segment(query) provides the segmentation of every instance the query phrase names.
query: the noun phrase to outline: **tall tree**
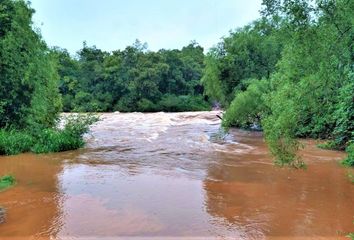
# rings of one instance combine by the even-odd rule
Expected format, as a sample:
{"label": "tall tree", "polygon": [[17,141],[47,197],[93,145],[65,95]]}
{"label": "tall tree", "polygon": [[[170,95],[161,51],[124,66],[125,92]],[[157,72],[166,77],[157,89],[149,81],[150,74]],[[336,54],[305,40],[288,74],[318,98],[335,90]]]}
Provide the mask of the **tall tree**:
{"label": "tall tree", "polygon": [[28,4],[21,0],[16,1],[12,0],[1,0],[0,5],[0,110],[0,127],[4,127],[9,126],[23,128],[31,125],[50,126],[54,124],[57,114],[61,107],[61,103],[58,88],[56,66],[55,60],[42,39],[39,33],[33,30],[32,17],[34,10],[30,8]]}

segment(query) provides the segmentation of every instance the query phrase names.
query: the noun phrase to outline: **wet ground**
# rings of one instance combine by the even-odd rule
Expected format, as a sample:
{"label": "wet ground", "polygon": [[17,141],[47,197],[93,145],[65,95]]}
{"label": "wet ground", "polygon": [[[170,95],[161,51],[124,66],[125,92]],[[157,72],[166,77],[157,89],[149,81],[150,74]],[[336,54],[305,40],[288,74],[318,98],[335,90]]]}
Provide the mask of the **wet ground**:
{"label": "wet ground", "polygon": [[0,175],[12,173],[18,182],[16,186],[0,194],[0,205],[7,209],[6,222],[0,225],[0,239],[280,239],[342,239],[346,232],[354,231],[354,187],[346,176],[346,169],[341,167],[337,162],[345,157],[344,153],[317,149],[315,141],[305,141],[306,148],[300,153],[308,166],[308,170],[296,170],[274,167],[261,133],[233,130],[223,139],[219,129],[220,122],[216,116],[217,112],[197,112],[193,113],[156,113],[148,114],[136,113],[122,114],[118,113],[102,114],[102,120],[92,127],[92,132],[87,137],[87,144],[84,149],[62,153],[41,155],[25,154],[8,157],[0,157]]}

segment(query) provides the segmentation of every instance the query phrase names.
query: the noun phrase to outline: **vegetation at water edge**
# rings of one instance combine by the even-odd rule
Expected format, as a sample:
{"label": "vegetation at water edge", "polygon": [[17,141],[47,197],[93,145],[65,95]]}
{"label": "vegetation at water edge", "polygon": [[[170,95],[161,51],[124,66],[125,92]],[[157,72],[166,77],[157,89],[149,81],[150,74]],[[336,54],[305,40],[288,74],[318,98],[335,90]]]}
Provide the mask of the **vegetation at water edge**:
{"label": "vegetation at water edge", "polygon": [[222,124],[227,128],[232,126],[248,128],[254,124],[261,126],[264,131],[266,141],[277,164],[301,167],[305,165],[296,153],[301,146],[297,139],[304,138],[326,139],[330,142],[322,147],[340,150],[347,149],[348,157],[343,163],[353,167],[354,113],[354,71],[353,67],[354,17],[354,1],[342,0],[314,1],[298,0],[294,1],[264,0],[261,18],[246,26],[233,31],[209,52],[206,57],[204,73],[202,80],[206,92],[209,96],[222,102],[226,111]]}
{"label": "vegetation at water edge", "polygon": [[66,125],[62,128],[55,127],[42,129],[22,130],[13,130],[15,129],[8,130],[4,129],[0,130],[0,155],[13,155],[26,152],[42,153],[59,152],[77,149],[83,147],[85,143],[83,137],[83,135],[89,131],[89,126],[98,120],[97,116],[85,115],[73,115],[64,119]]}
{"label": "vegetation at water edge", "polygon": [[353,167],[354,167],[354,142],[351,142],[346,149],[347,154],[348,154],[347,158],[342,161],[342,164],[346,166]]}
{"label": "vegetation at water edge", "polygon": [[14,177],[10,175],[7,175],[0,177],[0,191],[2,191],[14,185],[15,183],[16,185],[16,181]]}

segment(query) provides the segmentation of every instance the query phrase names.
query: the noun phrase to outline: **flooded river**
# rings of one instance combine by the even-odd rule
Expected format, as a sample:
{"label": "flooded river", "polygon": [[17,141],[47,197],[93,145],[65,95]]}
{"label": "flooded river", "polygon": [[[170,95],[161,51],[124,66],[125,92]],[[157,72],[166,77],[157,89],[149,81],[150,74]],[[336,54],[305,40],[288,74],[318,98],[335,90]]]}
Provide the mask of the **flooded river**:
{"label": "flooded river", "polygon": [[306,147],[301,153],[308,166],[308,170],[295,170],[275,167],[263,140],[261,133],[233,130],[222,140],[219,133],[220,120],[216,117],[217,112],[197,112],[193,113],[153,113],[149,114],[135,113],[122,114],[118,113],[102,114],[102,120],[93,126],[84,149],[62,153],[41,155],[27,154],[0,158],[0,175],[11,173],[18,179],[18,185],[0,194],[0,205],[7,209],[6,223],[0,224],[0,239],[228,239],[342,239],[346,232],[354,231],[354,187],[346,176],[346,169],[339,166],[338,161],[345,157],[344,153],[317,149],[315,141],[306,141]]}

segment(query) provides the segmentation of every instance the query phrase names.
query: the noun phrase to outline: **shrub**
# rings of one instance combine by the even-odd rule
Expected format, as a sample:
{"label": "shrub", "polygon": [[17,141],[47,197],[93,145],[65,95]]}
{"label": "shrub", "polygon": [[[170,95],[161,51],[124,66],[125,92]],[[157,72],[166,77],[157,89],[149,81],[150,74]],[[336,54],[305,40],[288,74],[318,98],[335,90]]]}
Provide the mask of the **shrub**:
{"label": "shrub", "polygon": [[298,98],[294,85],[289,84],[284,86],[276,92],[266,97],[266,101],[272,114],[266,116],[262,121],[262,126],[264,130],[266,142],[272,154],[276,158],[275,163],[281,166],[288,165],[297,168],[302,168],[306,166],[297,154],[298,150],[301,146],[296,138],[296,133],[299,116],[300,115],[297,102],[294,100]]}
{"label": "shrub", "polygon": [[354,138],[354,101],[353,97],[354,87],[354,75],[353,71],[350,75],[351,81],[340,89],[338,96],[338,102],[336,106],[336,110],[333,114],[333,118],[336,119],[336,126],[333,132],[334,142],[339,150],[344,150],[350,140]]}
{"label": "shrub", "polygon": [[114,109],[114,111],[126,112],[130,112],[135,111],[137,110],[135,104],[136,106],[135,96],[127,95],[125,95],[120,98],[120,99],[115,105],[113,109]]}
{"label": "shrub", "polygon": [[44,129],[44,130],[40,132],[38,136],[36,136],[36,142],[34,146],[31,149],[32,152],[39,153],[57,152],[64,151],[63,147],[68,141],[62,130],[48,129]]}
{"label": "shrub", "polygon": [[1,129],[0,132],[0,155],[14,155],[25,152],[29,151],[31,147],[33,144],[33,137],[29,134],[26,132],[22,132],[14,130],[7,130]]}
{"label": "shrub", "polygon": [[10,175],[7,175],[0,178],[0,191],[4,190],[12,186],[16,183],[16,181],[14,177]]}
{"label": "shrub", "polygon": [[145,112],[152,112],[156,111],[156,107],[154,103],[151,101],[147,99],[144,98],[137,102],[138,111]]}
{"label": "shrub", "polygon": [[157,104],[161,110],[171,112],[193,111],[203,111],[210,110],[210,108],[209,104],[205,101],[204,100],[202,96],[196,96],[186,95],[178,96],[170,94],[165,94],[167,95],[164,95],[160,102]]}
{"label": "shrub", "polygon": [[335,150],[337,149],[337,145],[334,141],[330,140],[330,141],[323,143],[317,144],[317,147],[321,148],[319,149],[331,150]]}
{"label": "shrub", "polygon": [[77,149],[83,147],[85,143],[83,137],[83,135],[89,131],[89,126],[98,120],[97,116],[89,115],[71,115],[65,119],[65,126],[62,128],[45,128],[43,129],[35,128],[30,131],[6,130],[4,129],[0,130],[0,155],[13,155],[31,151],[37,153],[59,152]]}
{"label": "shrub", "polygon": [[237,127],[248,128],[255,124],[259,126],[261,124],[260,121],[264,115],[266,111],[266,107],[264,103],[263,96],[269,89],[269,84],[268,80],[257,80],[255,79],[250,81],[250,85],[248,87],[246,91],[237,93],[234,99],[225,113],[223,117],[223,127],[229,127],[233,126]]}
{"label": "shrub", "polygon": [[40,132],[40,134],[36,137],[36,141],[35,145],[31,149],[32,152],[38,153],[59,152],[77,149],[83,147],[85,143],[83,139],[83,135],[89,131],[89,126],[98,120],[98,118],[94,116],[90,115],[71,115],[65,119],[66,123],[64,129],[46,129]]}
{"label": "shrub", "polygon": [[342,162],[343,165],[351,167],[354,167],[354,141],[352,141],[346,149],[346,151],[348,154],[347,158],[344,160]]}
{"label": "shrub", "polygon": [[186,96],[179,96],[182,100],[183,105],[184,103],[184,109],[181,111],[209,111],[211,108],[209,103],[204,100],[202,96],[198,96],[194,95],[195,96],[188,95]]}

